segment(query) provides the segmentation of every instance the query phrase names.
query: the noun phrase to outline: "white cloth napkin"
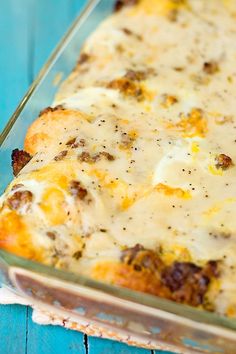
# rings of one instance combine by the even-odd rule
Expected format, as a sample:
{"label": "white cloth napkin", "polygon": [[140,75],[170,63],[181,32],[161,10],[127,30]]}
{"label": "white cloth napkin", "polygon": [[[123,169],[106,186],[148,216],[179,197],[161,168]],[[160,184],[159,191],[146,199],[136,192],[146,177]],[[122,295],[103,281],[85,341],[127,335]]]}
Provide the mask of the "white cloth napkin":
{"label": "white cloth napkin", "polygon": [[[125,335],[110,329],[101,325],[93,324],[83,319],[80,322],[73,317],[67,316],[66,317],[54,312],[43,308],[36,305],[29,299],[27,299],[18,295],[6,288],[0,286],[0,304],[4,305],[15,304],[30,306],[33,308],[32,320],[36,323],[42,325],[59,325],[69,329],[76,330],[85,333],[90,336],[94,336],[102,338],[107,338],[126,343],[126,344],[134,346],[138,346],[149,349],[154,349],[154,346],[152,342],[147,340],[146,342],[140,341],[140,339],[135,336]],[[161,345],[157,349],[167,349]]]}
{"label": "white cloth napkin", "polygon": [[68,317],[66,320],[57,316],[56,315],[38,308],[28,299],[26,299],[18,295],[11,291],[6,288],[2,287],[1,289],[0,287],[0,304],[4,305],[15,304],[26,305],[31,306],[33,309],[33,313],[32,317],[33,321],[39,324],[45,325],[49,324],[58,325],[69,328],[68,323],[70,319]]}

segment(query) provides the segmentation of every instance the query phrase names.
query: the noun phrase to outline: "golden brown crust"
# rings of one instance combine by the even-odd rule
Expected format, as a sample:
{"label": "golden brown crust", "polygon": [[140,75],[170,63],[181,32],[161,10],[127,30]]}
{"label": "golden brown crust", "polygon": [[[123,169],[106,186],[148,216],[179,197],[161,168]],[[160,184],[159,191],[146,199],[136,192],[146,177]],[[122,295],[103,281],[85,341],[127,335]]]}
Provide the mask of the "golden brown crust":
{"label": "golden brown crust", "polygon": [[65,108],[61,105],[57,105],[56,107],[49,107],[51,106],[44,108],[41,112],[40,110],[39,117],[49,112],[54,112],[58,110],[62,110]]}
{"label": "golden brown crust", "polygon": [[211,281],[219,276],[218,265],[216,261],[210,261],[203,267],[198,266],[190,262],[173,262],[170,266],[166,266],[156,252],[146,249],[140,245],[123,250],[121,258],[121,263],[106,263],[108,262],[99,263],[95,266],[94,273],[95,278],[102,280],[108,281],[120,286],[162,297],[178,302],[194,306],[205,305],[205,296],[208,292]]}
{"label": "golden brown crust", "polygon": [[41,261],[41,253],[39,247],[35,249],[32,244],[32,239],[28,232],[27,227],[23,221],[22,217],[14,210],[12,210],[5,214],[6,215],[1,215],[0,220],[0,248],[13,253],[19,256],[34,260]]}
{"label": "golden brown crust", "polygon": [[160,278],[152,275],[154,274],[148,269],[144,269],[143,271],[135,271],[132,265],[125,264],[114,262],[101,262],[96,265],[93,270],[92,275],[95,279],[100,280],[120,286],[128,288],[134,290],[168,298],[170,297],[168,289],[161,286]]}
{"label": "golden brown crust", "polygon": [[78,126],[81,119],[89,119],[86,115],[78,111],[67,109],[57,107],[57,109],[47,109],[41,113],[41,115],[32,123],[27,132],[24,145],[25,149],[29,154],[33,155],[39,151],[44,149],[50,147],[51,144],[59,144],[65,132],[65,122],[66,120],[66,125],[70,130]]}

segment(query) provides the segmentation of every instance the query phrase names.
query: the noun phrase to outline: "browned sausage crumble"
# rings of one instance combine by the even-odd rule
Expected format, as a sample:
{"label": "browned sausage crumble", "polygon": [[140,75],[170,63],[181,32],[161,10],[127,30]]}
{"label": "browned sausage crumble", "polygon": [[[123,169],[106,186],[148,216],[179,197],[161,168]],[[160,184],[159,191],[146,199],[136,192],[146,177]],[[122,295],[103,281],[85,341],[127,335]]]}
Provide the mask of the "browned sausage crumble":
{"label": "browned sausage crumble", "polygon": [[211,62],[205,62],[203,65],[203,71],[207,74],[212,75],[218,72],[219,71],[219,67],[218,63],[214,61],[209,61]]}
{"label": "browned sausage crumble", "polygon": [[67,155],[68,151],[67,150],[63,150],[65,151],[62,151],[56,156],[54,158],[55,161],[60,161],[61,160]]}
{"label": "browned sausage crumble", "polygon": [[32,192],[28,191],[16,191],[12,196],[8,198],[7,203],[9,208],[13,210],[17,210],[27,204],[31,203],[33,199],[33,195]]}
{"label": "browned sausage crumble", "polygon": [[123,7],[128,6],[132,6],[138,4],[139,0],[117,0],[114,6],[114,11],[120,11]]}
{"label": "browned sausage crumble", "polygon": [[118,90],[123,94],[127,96],[133,97],[140,101],[144,99],[144,96],[142,88],[137,84],[131,80],[126,77],[122,77],[122,78],[115,79],[108,83],[107,88]]}
{"label": "browned sausage crumble", "polygon": [[56,233],[51,231],[49,231],[45,234],[52,240],[55,240],[56,238]]}
{"label": "browned sausage crumble", "polygon": [[231,167],[233,166],[233,162],[231,158],[228,156],[224,154],[219,154],[216,158],[216,168],[219,169],[221,168],[222,170],[226,170]]}
{"label": "browned sausage crumble", "polygon": [[64,109],[63,105],[58,105],[54,107],[47,107],[41,111],[40,110],[39,117],[50,112],[54,112],[58,110],[64,110]]}
{"label": "browned sausage crumble", "polygon": [[204,303],[204,297],[208,289],[211,279],[218,276],[217,262],[213,261],[209,261],[205,267],[200,267],[192,263],[188,262],[174,262],[171,266],[164,269],[161,275],[162,282],[166,286],[171,290],[172,298],[175,302],[185,303],[194,306],[200,305]]}
{"label": "browned sausage crumble", "polygon": [[87,195],[88,193],[86,189],[82,187],[80,182],[78,181],[72,181],[70,184],[70,191],[73,196],[80,199],[80,200],[84,200],[84,199]]}
{"label": "browned sausage crumble", "polygon": [[126,28],[122,28],[122,31],[128,36],[132,36],[136,37],[137,40],[141,41],[143,39],[141,35],[136,33],[125,27]]}
{"label": "browned sausage crumble", "polygon": [[100,152],[94,155],[91,155],[87,152],[82,152],[78,157],[79,161],[89,163],[94,163],[99,160],[103,157],[107,160],[110,161],[114,161],[115,159],[115,157],[109,153],[104,151],[102,152]]}
{"label": "browned sausage crumble", "polygon": [[147,72],[149,71],[140,71],[142,70],[138,71],[132,70],[131,69],[127,71],[124,77],[125,77],[130,80],[135,81],[142,81],[146,79],[149,73]]}
{"label": "browned sausage crumble", "polygon": [[86,145],[85,139],[80,139],[78,142],[76,138],[73,138],[69,140],[66,144],[66,146],[68,146],[72,148],[83,147]]}
{"label": "browned sausage crumble", "polygon": [[31,159],[32,158],[30,154],[23,150],[15,149],[12,152],[11,156],[12,160],[12,164],[13,172],[14,176],[17,176],[22,169]]}
{"label": "browned sausage crumble", "polygon": [[78,59],[78,64],[81,65],[88,61],[90,57],[89,54],[85,53],[81,53],[79,60]]}
{"label": "browned sausage crumble", "polygon": [[162,296],[180,303],[188,304],[193,306],[204,305],[204,298],[209,288],[211,280],[219,276],[218,265],[217,261],[210,261],[203,267],[201,267],[189,262],[174,262],[171,266],[166,266],[161,259],[161,257],[154,251],[146,249],[142,246],[138,244],[132,248],[128,248],[122,251],[121,261],[125,264],[132,267],[133,271],[142,273],[144,278],[153,279],[153,284],[156,284],[156,289],[152,289],[152,293]]}

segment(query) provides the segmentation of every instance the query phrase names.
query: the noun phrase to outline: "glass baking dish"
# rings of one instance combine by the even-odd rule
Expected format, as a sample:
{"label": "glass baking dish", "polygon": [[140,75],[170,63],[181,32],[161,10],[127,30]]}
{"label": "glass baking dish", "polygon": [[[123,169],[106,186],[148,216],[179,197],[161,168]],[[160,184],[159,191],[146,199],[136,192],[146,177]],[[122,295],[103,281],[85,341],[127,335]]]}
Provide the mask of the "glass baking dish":
{"label": "glass baking dish", "polygon": [[[16,256],[0,250],[0,279],[2,284],[22,295],[29,298],[40,306],[64,316],[69,315],[81,324],[80,329],[90,334],[97,334],[102,332],[103,336],[152,349],[164,349],[182,353],[236,353],[236,320],[193,308],[149,295],[109,285],[67,272],[54,269]],[[59,82],[70,73],[78,59],[80,49],[84,41],[103,19],[113,11],[115,0],[90,0],[82,13],[72,26],[38,76],[7,125],[0,138],[0,190],[1,194],[12,177],[11,164],[11,152],[14,148],[22,146],[27,128],[42,108],[50,105],[57,91]],[[88,328],[92,328],[89,332]]]}

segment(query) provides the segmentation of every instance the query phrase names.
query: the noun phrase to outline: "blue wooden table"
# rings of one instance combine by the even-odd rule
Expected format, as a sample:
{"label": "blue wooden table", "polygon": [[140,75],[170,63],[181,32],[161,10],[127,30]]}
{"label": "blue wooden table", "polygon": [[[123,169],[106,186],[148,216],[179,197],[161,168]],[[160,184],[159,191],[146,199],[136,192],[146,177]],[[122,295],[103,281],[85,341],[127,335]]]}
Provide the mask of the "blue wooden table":
{"label": "blue wooden table", "polygon": [[[85,4],[86,0],[0,0],[0,121],[0,132],[20,101],[20,100],[55,46]],[[31,321],[31,309],[23,306],[0,306],[0,354],[65,354],[69,353],[86,354],[150,354],[149,350],[134,348],[116,342],[89,337],[77,332],[69,331],[59,327],[49,326],[38,326]],[[151,352],[156,354],[161,352],[155,351]]]}

